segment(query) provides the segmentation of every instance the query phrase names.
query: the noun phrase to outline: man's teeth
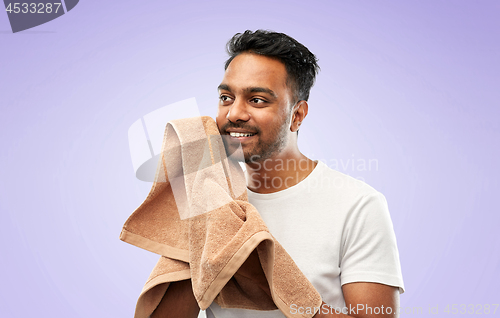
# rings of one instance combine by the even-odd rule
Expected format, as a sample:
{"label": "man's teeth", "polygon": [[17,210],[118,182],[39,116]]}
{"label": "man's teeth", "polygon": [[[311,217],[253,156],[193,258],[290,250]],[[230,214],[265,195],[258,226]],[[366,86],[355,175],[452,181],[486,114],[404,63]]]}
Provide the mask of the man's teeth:
{"label": "man's teeth", "polygon": [[252,133],[244,133],[234,132],[230,132],[230,135],[233,137],[247,137],[255,135]]}

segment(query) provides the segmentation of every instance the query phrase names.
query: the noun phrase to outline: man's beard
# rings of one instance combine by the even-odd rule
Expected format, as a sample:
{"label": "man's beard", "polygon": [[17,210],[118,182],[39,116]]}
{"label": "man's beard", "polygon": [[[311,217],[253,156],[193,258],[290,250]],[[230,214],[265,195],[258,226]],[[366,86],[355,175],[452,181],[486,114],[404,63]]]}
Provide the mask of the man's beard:
{"label": "man's beard", "polygon": [[246,164],[258,163],[262,163],[266,160],[271,158],[280,153],[286,143],[286,138],[288,127],[288,116],[285,116],[284,122],[280,125],[275,127],[275,129],[268,136],[276,136],[276,138],[272,140],[267,141],[263,141],[259,139],[259,142],[251,149],[243,149],[244,157]]}
{"label": "man's beard", "polygon": [[284,120],[280,125],[276,126],[274,130],[267,134],[270,136],[275,136],[274,140],[264,141],[260,140],[261,130],[257,127],[244,124],[239,124],[228,122],[221,128],[221,132],[227,132],[227,129],[232,128],[239,128],[254,132],[255,132],[259,139],[258,143],[252,149],[242,149],[243,154],[237,149],[243,146],[238,142],[232,141],[228,135],[224,136],[223,141],[227,152],[227,156],[233,158],[233,160],[242,161],[244,160],[246,164],[261,162],[272,157],[281,151],[286,142],[286,137],[289,125],[289,117],[284,115]]}

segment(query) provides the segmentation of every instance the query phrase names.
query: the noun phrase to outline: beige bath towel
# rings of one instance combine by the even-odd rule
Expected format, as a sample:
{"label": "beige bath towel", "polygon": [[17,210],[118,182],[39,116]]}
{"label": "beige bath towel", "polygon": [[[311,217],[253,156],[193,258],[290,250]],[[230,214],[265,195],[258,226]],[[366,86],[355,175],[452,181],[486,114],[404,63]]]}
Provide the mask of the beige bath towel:
{"label": "beige bath towel", "polygon": [[171,282],[191,279],[194,295],[201,309],[205,309],[214,301],[224,308],[241,308],[259,310],[280,309],[286,317],[312,317],[313,314],[291,314],[290,306],[319,308],[322,302],[320,295],[299,269],[284,249],[271,234],[255,208],[247,200],[245,177],[238,163],[227,156],[222,139],[215,122],[209,117],[197,117],[172,121],[167,124],[155,179],[151,190],[144,202],[135,210],[125,223],[120,236],[121,240],[161,255],[139,297],[136,307],[135,318],[146,318],[155,310]]}

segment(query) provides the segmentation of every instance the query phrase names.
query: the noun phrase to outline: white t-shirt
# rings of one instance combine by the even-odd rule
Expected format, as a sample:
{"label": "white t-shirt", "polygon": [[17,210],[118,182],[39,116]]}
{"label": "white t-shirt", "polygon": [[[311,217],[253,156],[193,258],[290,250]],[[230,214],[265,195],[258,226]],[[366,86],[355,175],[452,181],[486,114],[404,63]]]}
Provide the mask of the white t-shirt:
{"label": "white t-shirt", "polygon": [[[367,184],[330,168],[320,160],[314,170],[302,181],[294,186],[278,192],[267,194],[260,194],[248,190],[249,202],[256,207],[272,234],[290,255],[297,265],[317,290],[327,304],[333,307],[343,308],[345,304],[341,286],[353,282],[374,282],[399,287],[402,294],[404,288],[396,240],[385,197]],[[207,318],[282,318],[286,317],[279,311],[257,311],[241,309],[223,309],[214,302],[207,310]]]}

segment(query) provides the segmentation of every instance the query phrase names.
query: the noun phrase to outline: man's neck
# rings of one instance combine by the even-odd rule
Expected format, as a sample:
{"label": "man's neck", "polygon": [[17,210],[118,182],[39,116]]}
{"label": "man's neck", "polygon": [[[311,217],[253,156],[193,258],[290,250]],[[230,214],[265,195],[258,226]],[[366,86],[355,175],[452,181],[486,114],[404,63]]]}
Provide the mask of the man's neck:
{"label": "man's neck", "polygon": [[307,177],[314,169],[316,167],[317,163],[308,158],[299,152],[298,154],[272,158],[246,165],[247,188],[254,192],[266,194],[281,191],[297,184]]}

